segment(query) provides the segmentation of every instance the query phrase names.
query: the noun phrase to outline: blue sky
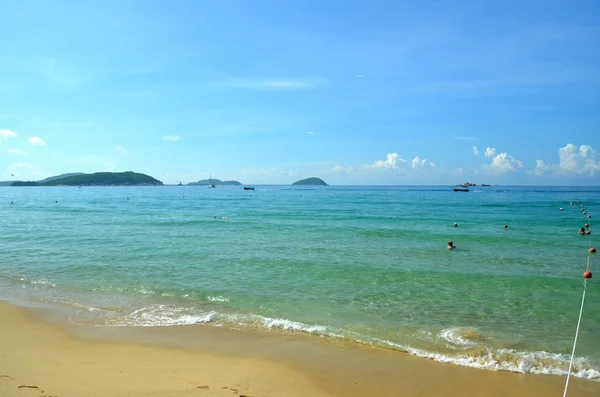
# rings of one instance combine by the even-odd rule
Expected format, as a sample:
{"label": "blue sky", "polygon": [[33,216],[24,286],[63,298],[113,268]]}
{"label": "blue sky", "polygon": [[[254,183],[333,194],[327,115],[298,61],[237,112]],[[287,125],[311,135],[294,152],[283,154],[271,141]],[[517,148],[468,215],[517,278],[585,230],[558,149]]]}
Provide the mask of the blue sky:
{"label": "blue sky", "polygon": [[594,0],[565,2],[551,1],[253,1],[3,1],[0,5],[0,180],[35,180],[65,172],[134,171],[149,174],[166,183],[195,181],[209,176],[248,184],[285,183],[316,175],[333,184],[454,184],[466,181],[497,184],[600,185],[600,3]]}

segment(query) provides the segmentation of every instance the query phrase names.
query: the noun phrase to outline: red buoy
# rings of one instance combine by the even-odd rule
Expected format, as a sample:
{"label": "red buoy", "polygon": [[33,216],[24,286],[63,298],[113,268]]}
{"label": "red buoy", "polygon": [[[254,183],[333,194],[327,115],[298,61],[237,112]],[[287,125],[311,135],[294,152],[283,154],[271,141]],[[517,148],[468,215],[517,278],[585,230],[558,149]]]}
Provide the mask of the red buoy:
{"label": "red buoy", "polygon": [[592,248],[589,249],[589,253],[596,253],[596,249],[592,247]]}
{"label": "red buoy", "polygon": [[589,231],[590,230],[586,231],[586,235],[590,235],[592,233]]}
{"label": "red buoy", "polygon": [[591,279],[592,277],[592,273],[589,271],[587,271],[583,273],[583,278],[587,279]]}
{"label": "red buoy", "polygon": [[589,228],[589,224],[585,224],[585,227],[588,228]]}

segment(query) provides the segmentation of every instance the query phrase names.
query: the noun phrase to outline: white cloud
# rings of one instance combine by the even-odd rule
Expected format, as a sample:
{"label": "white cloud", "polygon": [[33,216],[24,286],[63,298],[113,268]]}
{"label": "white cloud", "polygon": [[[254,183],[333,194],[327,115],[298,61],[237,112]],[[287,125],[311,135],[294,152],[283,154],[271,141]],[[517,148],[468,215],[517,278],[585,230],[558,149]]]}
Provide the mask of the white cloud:
{"label": "white cloud", "polygon": [[477,146],[473,146],[472,148],[474,153],[474,155],[478,156],[479,154],[479,150]]}
{"label": "white cloud", "polygon": [[127,150],[120,146],[115,146],[115,149],[123,154],[128,154]]}
{"label": "white cloud", "polygon": [[28,139],[30,144],[34,146],[44,146],[45,144],[44,140],[38,137],[31,137]]}
{"label": "white cloud", "polygon": [[600,170],[600,155],[591,147],[587,145],[582,145],[578,148],[573,144],[570,143],[559,149],[559,155],[560,163],[558,167],[559,171],[567,173],[584,174],[588,173],[591,175]]}
{"label": "white cloud", "polygon": [[372,164],[365,164],[361,165],[360,169],[397,169],[399,165],[404,163],[408,163],[408,161],[403,159],[396,153],[389,153],[386,160],[381,160],[377,161]]}
{"label": "white cloud", "polygon": [[178,136],[166,135],[162,137],[162,139],[171,142],[175,142],[179,141],[180,137],[181,136]]}
{"label": "white cloud", "polygon": [[486,158],[487,157],[491,157],[496,155],[496,150],[495,148],[487,147],[484,154]]}
{"label": "white cloud", "polygon": [[543,161],[538,159],[537,161],[536,159],[536,169],[535,167],[534,173],[536,176],[540,176],[544,174],[549,169],[549,165],[548,165]]}
{"label": "white cloud", "polygon": [[333,172],[347,172],[349,169],[341,165],[335,165],[332,169]]}
{"label": "white cloud", "polygon": [[505,152],[497,155],[492,159],[492,163],[486,166],[492,170],[496,172],[514,172],[518,168],[523,168],[523,163]]}
{"label": "white cloud", "polygon": [[10,130],[6,129],[0,129],[0,137],[9,138],[13,138],[17,137],[17,134],[14,132]]}
{"label": "white cloud", "polygon": [[9,149],[8,152],[17,155],[26,156],[28,155],[25,151],[18,149]]}
{"label": "white cloud", "polygon": [[312,134],[310,135],[314,134],[314,131],[308,131],[308,134]]}
{"label": "white cloud", "polygon": [[474,141],[478,139],[475,137],[469,137],[459,136],[455,136],[454,139],[461,140],[470,140]]}

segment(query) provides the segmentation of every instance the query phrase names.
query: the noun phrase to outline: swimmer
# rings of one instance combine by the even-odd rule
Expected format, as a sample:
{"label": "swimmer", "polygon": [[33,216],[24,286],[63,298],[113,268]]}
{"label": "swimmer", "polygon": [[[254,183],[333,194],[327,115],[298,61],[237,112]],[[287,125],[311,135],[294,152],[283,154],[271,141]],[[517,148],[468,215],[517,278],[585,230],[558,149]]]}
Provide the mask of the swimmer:
{"label": "swimmer", "polygon": [[456,246],[452,244],[454,243],[452,241],[448,241],[448,244],[447,249],[452,249],[456,248]]}
{"label": "swimmer", "polygon": [[504,225],[504,229],[508,229],[508,225]]}
{"label": "swimmer", "polygon": [[458,227],[458,224],[456,223],[455,222],[453,226],[455,227]]}

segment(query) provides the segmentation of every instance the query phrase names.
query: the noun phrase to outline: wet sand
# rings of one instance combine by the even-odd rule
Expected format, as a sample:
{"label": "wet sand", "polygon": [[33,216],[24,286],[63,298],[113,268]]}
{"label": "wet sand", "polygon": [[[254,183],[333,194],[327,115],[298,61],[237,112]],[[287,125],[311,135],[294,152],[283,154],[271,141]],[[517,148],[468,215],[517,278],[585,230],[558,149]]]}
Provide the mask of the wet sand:
{"label": "wet sand", "polygon": [[[90,397],[111,396],[264,396],[452,396],[562,396],[565,378],[557,376],[529,375],[481,370],[440,363],[395,351],[362,347],[319,338],[228,330],[210,326],[149,327],[101,327],[79,326],[53,318],[47,312],[21,308],[0,302],[0,396]],[[572,397],[600,396],[600,382],[572,379],[568,395]]]}

